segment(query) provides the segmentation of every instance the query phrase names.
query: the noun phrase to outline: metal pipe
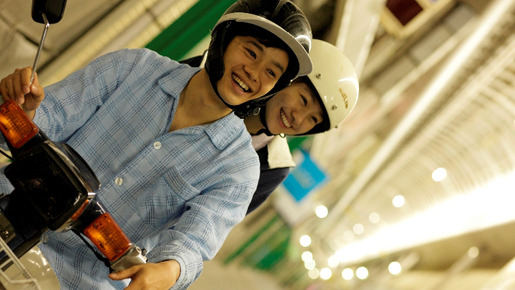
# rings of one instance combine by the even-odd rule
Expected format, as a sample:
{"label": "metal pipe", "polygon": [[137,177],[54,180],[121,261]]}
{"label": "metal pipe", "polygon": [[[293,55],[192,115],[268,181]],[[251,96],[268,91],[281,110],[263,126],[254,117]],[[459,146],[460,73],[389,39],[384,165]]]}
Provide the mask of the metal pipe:
{"label": "metal pipe", "polygon": [[38,64],[43,45],[45,40],[48,29],[50,25],[50,24],[45,14],[46,13],[42,13],[42,17],[44,21],[45,25],[43,32],[38,48],[37,52],[36,57],[33,64],[31,77],[30,82],[32,84],[36,72],[37,64]]}

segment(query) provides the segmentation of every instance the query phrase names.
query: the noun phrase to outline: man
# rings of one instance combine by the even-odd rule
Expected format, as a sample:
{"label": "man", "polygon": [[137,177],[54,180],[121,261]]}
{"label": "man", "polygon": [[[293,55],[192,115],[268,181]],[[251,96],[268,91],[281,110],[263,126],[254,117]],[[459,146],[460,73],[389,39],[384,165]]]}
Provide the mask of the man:
{"label": "man", "polygon": [[[97,175],[102,185],[96,196],[119,224],[131,241],[148,250],[149,263],[108,275],[108,270],[79,238],[70,232],[60,233],[50,232],[42,238],[41,249],[56,273],[63,289],[104,289],[187,288],[200,274],[203,262],[215,255],[232,227],[243,219],[259,176],[258,160],[242,121],[230,111],[258,99],[289,83],[292,78],[312,70],[305,47],[295,37],[302,31],[304,41],[312,35],[309,26],[303,14],[290,1],[237,1],[213,30],[213,41],[208,53],[214,56],[222,52],[222,64],[216,70],[191,68],[145,49],[116,51],[103,56],[58,83],[44,89],[39,86],[37,75],[30,85],[31,68],[17,70],[0,82],[0,91],[4,99],[15,99],[40,128],[54,141],[66,142],[82,156]],[[1,192],[11,192],[11,186],[4,176],[0,177]],[[213,64],[220,64],[219,58],[213,56]],[[258,17],[253,11],[267,12]]]}

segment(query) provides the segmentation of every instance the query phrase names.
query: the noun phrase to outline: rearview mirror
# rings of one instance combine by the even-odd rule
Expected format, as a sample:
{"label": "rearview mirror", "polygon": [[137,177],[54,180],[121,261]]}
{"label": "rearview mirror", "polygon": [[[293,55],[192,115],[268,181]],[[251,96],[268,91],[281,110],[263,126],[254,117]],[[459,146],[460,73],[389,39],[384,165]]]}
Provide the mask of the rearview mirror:
{"label": "rearview mirror", "polygon": [[[35,22],[46,24],[51,24],[56,23],[60,21],[63,15],[66,3],[66,0],[33,0],[32,5],[32,18]],[[47,23],[45,21],[43,14],[46,16]]]}

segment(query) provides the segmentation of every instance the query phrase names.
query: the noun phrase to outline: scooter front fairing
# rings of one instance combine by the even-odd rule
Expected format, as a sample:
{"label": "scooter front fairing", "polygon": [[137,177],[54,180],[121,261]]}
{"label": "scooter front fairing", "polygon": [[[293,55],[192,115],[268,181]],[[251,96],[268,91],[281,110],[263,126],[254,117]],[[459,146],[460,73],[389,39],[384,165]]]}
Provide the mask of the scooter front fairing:
{"label": "scooter front fairing", "polygon": [[100,188],[100,184],[93,171],[78,153],[66,144],[51,141],[27,116],[20,106],[10,99],[0,106],[0,130],[6,141],[12,155],[12,163],[5,168],[5,174],[15,189],[9,194],[0,199],[0,223],[7,242],[17,256],[21,256],[35,245],[43,233],[48,230],[60,232],[71,230],[82,238],[94,250],[84,237],[88,239],[101,253],[96,252],[97,256],[105,262],[114,272],[138,264],[146,263],[144,251],[132,244],[111,216],[95,198],[95,193]]}

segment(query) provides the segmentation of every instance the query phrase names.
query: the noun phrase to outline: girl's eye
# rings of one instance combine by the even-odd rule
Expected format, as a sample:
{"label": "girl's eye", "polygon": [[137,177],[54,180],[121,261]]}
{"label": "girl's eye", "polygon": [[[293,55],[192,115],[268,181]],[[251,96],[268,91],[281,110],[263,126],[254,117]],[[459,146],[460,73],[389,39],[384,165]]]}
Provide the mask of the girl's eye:
{"label": "girl's eye", "polygon": [[276,75],[274,71],[270,70],[268,70],[268,73],[274,78],[276,78]]}
{"label": "girl's eye", "polygon": [[312,121],[313,119],[314,124],[318,124],[318,119],[316,117],[312,117]]}
{"label": "girl's eye", "polygon": [[307,104],[307,100],[302,94],[301,96],[303,105],[306,106]]}

